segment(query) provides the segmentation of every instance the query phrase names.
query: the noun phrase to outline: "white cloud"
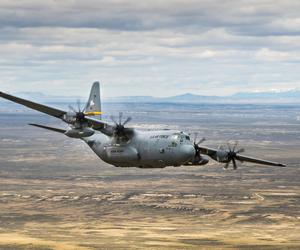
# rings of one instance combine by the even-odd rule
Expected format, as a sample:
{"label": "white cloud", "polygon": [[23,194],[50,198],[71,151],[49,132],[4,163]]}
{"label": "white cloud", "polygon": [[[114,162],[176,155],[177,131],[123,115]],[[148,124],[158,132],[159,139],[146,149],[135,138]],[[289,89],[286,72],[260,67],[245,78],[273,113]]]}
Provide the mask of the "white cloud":
{"label": "white cloud", "polygon": [[255,57],[259,60],[273,62],[283,61],[290,62],[299,62],[299,58],[300,54],[299,52],[281,51],[277,51],[271,50],[267,48],[263,48],[256,52]]}
{"label": "white cloud", "polygon": [[284,52],[277,51],[273,51],[267,48],[263,48],[256,52],[256,58],[260,60],[271,61],[279,61],[288,59],[288,53]]}
{"label": "white cloud", "polygon": [[[274,0],[232,1],[207,0],[203,1],[191,0],[150,1],[121,0],[99,1],[94,0],[80,1],[41,1],[33,0],[15,1],[1,0],[0,5],[0,88],[9,91],[31,90],[44,91],[54,94],[78,95],[95,80],[103,81],[106,95],[121,95],[149,94],[149,88],[153,95],[165,96],[187,92],[193,92],[201,94],[218,94],[222,95],[247,90],[281,88],[281,84],[293,88],[299,87],[299,79],[300,33],[298,28],[300,20],[300,2],[291,0],[281,1]],[[120,90],[117,94],[114,89]]]}

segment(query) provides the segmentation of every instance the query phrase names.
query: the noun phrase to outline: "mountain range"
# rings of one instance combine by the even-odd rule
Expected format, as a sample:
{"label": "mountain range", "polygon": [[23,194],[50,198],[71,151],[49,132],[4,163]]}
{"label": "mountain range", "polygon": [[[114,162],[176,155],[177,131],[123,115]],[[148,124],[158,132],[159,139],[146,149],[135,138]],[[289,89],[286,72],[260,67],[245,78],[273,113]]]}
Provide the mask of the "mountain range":
{"label": "mountain range", "polygon": [[[111,98],[104,97],[102,102],[106,102],[145,103],[300,103],[300,90],[288,90],[290,91],[276,92],[240,92],[232,95],[224,96],[213,96],[199,95],[188,93],[185,94],[167,97],[139,96],[131,96],[109,97]],[[40,102],[65,102],[70,103],[75,102],[79,99],[84,103],[88,97],[74,96],[62,96],[48,95],[43,93],[37,92],[19,92],[13,94],[19,97]]]}
{"label": "mountain range", "polygon": [[167,97],[138,96],[119,97],[107,98],[103,100],[110,102],[120,102],[153,103],[151,102],[160,103],[300,103],[300,90],[289,90],[291,91],[277,92],[242,92],[227,96],[215,96],[197,95],[189,93],[184,94],[175,96]]}

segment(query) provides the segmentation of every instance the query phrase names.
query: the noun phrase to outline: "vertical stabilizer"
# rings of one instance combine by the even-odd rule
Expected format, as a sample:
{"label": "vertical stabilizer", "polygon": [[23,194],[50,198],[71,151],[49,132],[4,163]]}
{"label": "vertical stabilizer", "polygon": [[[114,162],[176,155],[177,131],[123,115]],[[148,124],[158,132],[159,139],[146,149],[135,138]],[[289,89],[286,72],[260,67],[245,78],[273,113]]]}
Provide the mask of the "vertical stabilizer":
{"label": "vertical stabilizer", "polygon": [[94,115],[96,118],[101,119],[101,113],[102,115],[101,109],[100,90],[100,86],[99,82],[94,82],[92,86],[89,98],[85,108],[85,114],[88,115]]}

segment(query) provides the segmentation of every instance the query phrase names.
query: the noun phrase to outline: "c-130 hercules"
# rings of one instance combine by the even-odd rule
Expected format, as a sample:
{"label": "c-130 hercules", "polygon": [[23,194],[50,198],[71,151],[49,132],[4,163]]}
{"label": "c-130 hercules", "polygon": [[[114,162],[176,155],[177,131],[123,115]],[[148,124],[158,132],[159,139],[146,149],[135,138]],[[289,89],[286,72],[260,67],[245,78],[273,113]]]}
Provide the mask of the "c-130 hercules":
{"label": "c-130 hercules", "polygon": [[36,124],[28,124],[30,125],[60,133],[72,138],[79,138],[86,142],[91,149],[105,162],[118,167],[160,168],[170,166],[205,165],[209,161],[206,155],[218,162],[225,163],[224,169],[227,169],[232,162],[233,169],[237,169],[237,165],[236,161],[245,162],[249,162],[273,166],[285,167],[285,165],[278,163],[259,159],[242,155],[243,149],[236,150],[236,144],[232,147],[228,146],[227,150],[223,148],[215,149],[205,147],[200,145],[203,139],[198,142],[196,140],[192,141],[189,135],[181,131],[171,130],[139,130],[124,126],[132,119],[129,116],[124,122],[122,119],[122,113],[119,113],[119,118],[117,122],[112,116],[113,125],[101,120],[101,114],[100,89],[99,82],[95,82],[92,87],[88,101],[84,109],[80,111],[80,104],[77,111],[70,106],[70,111],[66,111],[33,102],[0,92],[1,97],[55,117],[60,119],[70,125],[68,130]]}

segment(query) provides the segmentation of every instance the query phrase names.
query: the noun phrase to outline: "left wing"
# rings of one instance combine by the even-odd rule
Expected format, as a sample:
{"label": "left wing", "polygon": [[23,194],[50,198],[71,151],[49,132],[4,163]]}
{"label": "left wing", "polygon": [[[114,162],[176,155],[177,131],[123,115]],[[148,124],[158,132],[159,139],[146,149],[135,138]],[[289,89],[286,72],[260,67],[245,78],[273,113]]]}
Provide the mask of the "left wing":
{"label": "left wing", "polygon": [[[65,111],[61,110],[41,104],[24,99],[11,95],[1,92],[0,93],[0,97],[1,97],[14,102],[25,106],[35,110],[64,120],[64,116],[68,113]],[[88,123],[88,125],[94,129],[99,131],[109,136],[113,135],[113,126],[106,123],[98,119],[93,118],[86,115],[85,114],[84,118]],[[43,127],[40,124],[39,127]],[[38,125],[34,125],[32,126],[36,126]]]}
{"label": "left wing", "polygon": [[85,116],[85,118],[87,121],[90,127],[91,127],[95,130],[97,130],[108,136],[112,136],[113,135],[114,127],[111,125],[102,121],[103,120],[96,119],[91,117]]}
{"label": "left wing", "polygon": [[30,123],[31,124],[27,124],[29,125],[45,129],[56,132],[61,133],[63,134],[67,132],[66,130],[52,127],[47,126],[38,124],[34,124]]}
{"label": "left wing", "polygon": [[213,159],[219,162],[227,163],[227,164],[231,162],[232,161],[234,165],[236,165],[235,160],[237,160],[243,162],[248,162],[266,165],[272,166],[285,167],[286,167],[286,165],[279,163],[260,159],[247,156],[238,153],[231,150],[227,151],[228,150],[219,149],[219,150],[201,146],[198,146],[200,154],[204,154],[209,156]]}
{"label": "left wing", "polygon": [[56,108],[54,108],[41,104],[30,101],[14,96],[1,92],[0,93],[0,97],[4,98],[19,104],[26,106],[30,108],[44,113],[57,118],[63,118],[63,116],[67,113],[64,111],[60,110]]}
{"label": "left wing", "polygon": [[130,116],[125,122],[116,124],[115,125],[111,125],[107,123],[97,119],[90,117],[86,116],[85,118],[88,123],[89,127],[94,128],[92,129],[97,130],[106,135],[111,137],[115,135],[121,137],[130,138],[134,133],[134,129],[132,128],[124,127],[124,126],[127,122],[131,120]]}

